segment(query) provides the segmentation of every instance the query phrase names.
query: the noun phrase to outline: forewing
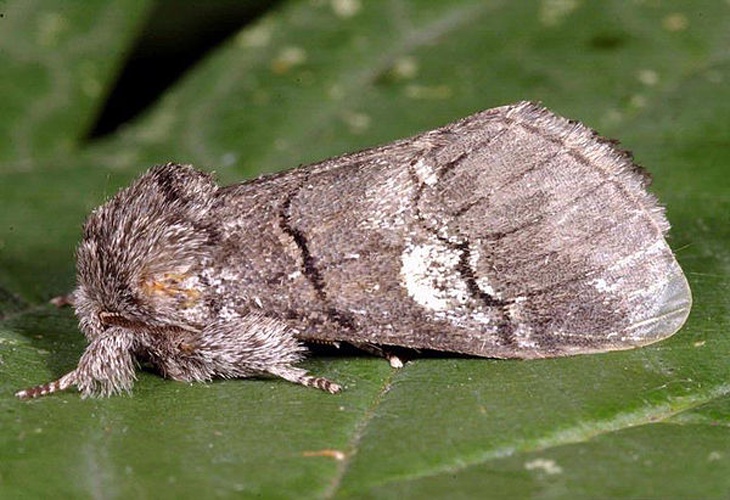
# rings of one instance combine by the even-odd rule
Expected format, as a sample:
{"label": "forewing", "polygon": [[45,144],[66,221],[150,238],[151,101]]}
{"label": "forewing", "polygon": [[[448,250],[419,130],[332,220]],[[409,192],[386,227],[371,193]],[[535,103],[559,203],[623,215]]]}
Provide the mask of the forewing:
{"label": "forewing", "polygon": [[301,338],[312,340],[344,340],[424,348],[498,357],[542,357],[629,348],[657,341],[674,333],[686,319],[692,301],[686,280],[664,238],[668,224],[654,197],[646,192],[646,176],[626,155],[582,125],[560,118],[538,105],[523,103],[482,112],[440,129],[382,147],[333,159],[299,170],[299,184],[288,195],[284,209],[287,234],[295,240],[301,256],[302,275],[318,298],[293,306]]}

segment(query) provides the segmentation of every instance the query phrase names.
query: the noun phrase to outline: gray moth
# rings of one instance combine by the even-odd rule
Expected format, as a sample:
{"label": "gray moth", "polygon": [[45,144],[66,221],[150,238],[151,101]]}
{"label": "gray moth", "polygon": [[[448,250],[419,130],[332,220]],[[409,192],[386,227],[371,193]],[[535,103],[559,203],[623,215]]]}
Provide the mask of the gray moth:
{"label": "gray moth", "polygon": [[649,176],[612,143],[581,124],[561,118],[537,104],[524,102],[483,111],[438,129],[382,146],[226,187],[217,186],[210,174],[172,163],[152,168],[88,216],[77,252],[77,286],[70,297],[88,345],[75,369],[57,380],[16,393],[22,398],[36,397],[75,386],[85,395],[105,396],[132,389],[137,363],[147,363],[169,379],[192,381],[270,375],[335,393],[341,386],[298,367],[310,342],[349,343],[367,350],[387,350],[389,346],[442,351],[494,358],[543,358],[628,349],[656,342],[677,332],[689,314],[692,296],[684,275],[665,239],[669,226],[661,206],[647,188]]}

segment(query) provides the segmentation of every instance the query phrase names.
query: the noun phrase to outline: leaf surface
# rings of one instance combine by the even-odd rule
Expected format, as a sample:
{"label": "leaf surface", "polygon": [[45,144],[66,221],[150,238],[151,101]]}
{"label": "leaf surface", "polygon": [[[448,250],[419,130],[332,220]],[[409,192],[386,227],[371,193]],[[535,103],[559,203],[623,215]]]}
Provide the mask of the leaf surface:
{"label": "leaf surface", "polygon": [[[151,10],[144,0],[65,3],[18,0],[4,3],[0,20],[0,95],[7,106],[0,116],[0,429],[0,496],[151,497],[234,495],[311,498],[366,497],[725,498],[730,494],[730,383],[729,356],[730,254],[730,119],[730,6],[725,2],[664,2],[348,1],[279,3],[195,65],[144,114],[102,141],[85,139]],[[71,311],[54,309],[46,300],[70,290],[74,283],[73,252],[85,214],[153,163],[177,161],[216,171],[224,184],[405,137],[480,110],[520,100],[534,100],[620,140],[654,176],[653,190],[668,208],[672,245],[690,281],[696,303],[686,327],[667,341],[634,351],[530,362],[422,357],[395,371],[379,358],[344,356],[314,356],[303,365],[346,386],[344,393],[333,396],[274,380],[238,380],[186,386],[142,372],[131,396],[83,401],[74,391],[26,403],[13,398],[14,390],[58,377],[75,366],[85,344]]]}

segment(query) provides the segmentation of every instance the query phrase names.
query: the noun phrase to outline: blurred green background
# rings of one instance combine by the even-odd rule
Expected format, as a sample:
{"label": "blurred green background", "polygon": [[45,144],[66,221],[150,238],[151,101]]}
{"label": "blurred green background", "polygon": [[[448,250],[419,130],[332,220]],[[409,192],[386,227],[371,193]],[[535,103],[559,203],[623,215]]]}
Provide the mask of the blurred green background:
{"label": "blurred green background", "polygon": [[[0,497],[149,498],[241,496],[316,498],[358,497],[529,498],[728,498],[730,494],[730,341],[727,333],[730,299],[730,3],[723,1],[454,0],[446,1],[315,0],[267,2],[36,1],[17,0],[0,4]],[[214,171],[227,183],[405,137],[480,110],[525,99],[534,100],[622,142],[654,176],[653,190],[666,205],[673,228],[670,241],[691,283],[696,303],[686,328],[665,342],[635,351],[530,362],[447,358],[415,360],[397,372],[380,359],[353,355],[312,357],[304,366],[347,385],[343,394],[333,396],[274,380],[240,380],[188,386],[142,372],[131,396],[82,401],[74,391],[26,403],[12,397],[15,390],[51,379],[74,367],[85,345],[71,310],[55,310],[46,301],[74,287],[74,250],[85,214],[152,164],[176,160]]]}

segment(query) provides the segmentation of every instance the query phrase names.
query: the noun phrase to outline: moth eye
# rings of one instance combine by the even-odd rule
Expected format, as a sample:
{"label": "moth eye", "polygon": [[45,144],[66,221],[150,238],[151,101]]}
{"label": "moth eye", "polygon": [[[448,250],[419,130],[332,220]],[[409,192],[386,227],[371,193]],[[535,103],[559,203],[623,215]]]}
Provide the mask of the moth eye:
{"label": "moth eye", "polygon": [[104,327],[115,326],[130,327],[134,324],[129,320],[125,318],[119,313],[106,311],[101,311],[98,315],[99,321]]}

